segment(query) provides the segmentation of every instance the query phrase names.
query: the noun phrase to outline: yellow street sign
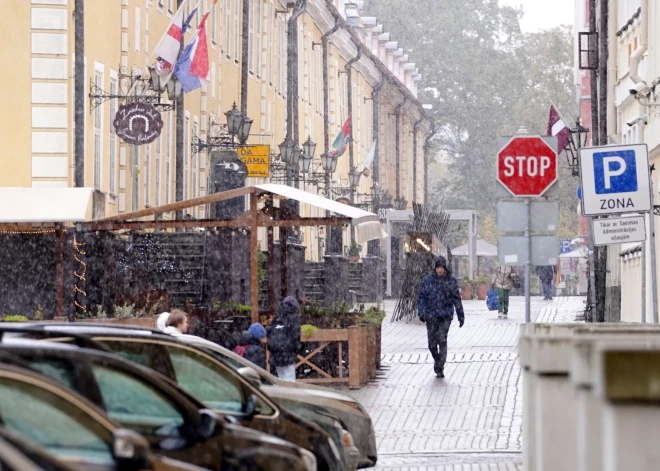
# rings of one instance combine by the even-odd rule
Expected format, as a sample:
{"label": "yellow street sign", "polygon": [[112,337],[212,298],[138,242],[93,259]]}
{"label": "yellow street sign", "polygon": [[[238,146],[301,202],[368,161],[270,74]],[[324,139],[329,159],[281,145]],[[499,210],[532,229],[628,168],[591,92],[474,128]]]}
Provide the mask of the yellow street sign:
{"label": "yellow street sign", "polygon": [[246,164],[249,177],[258,177],[267,178],[269,175],[269,163],[270,147],[267,145],[249,145],[238,147],[237,150],[241,160]]}

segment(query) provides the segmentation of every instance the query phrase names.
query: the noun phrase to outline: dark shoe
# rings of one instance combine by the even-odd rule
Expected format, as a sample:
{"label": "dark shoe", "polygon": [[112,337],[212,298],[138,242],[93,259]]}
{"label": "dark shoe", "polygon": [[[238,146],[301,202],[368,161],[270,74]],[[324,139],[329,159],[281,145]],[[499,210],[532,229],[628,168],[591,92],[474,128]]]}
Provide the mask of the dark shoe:
{"label": "dark shoe", "polygon": [[435,361],[434,364],[434,371],[436,374],[437,375],[441,374],[443,369],[440,365],[439,362]]}
{"label": "dark shoe", "polygon": [[436,373],[437,378],[444,378],[445,376],[444,377],[444,372],[442,371]]}

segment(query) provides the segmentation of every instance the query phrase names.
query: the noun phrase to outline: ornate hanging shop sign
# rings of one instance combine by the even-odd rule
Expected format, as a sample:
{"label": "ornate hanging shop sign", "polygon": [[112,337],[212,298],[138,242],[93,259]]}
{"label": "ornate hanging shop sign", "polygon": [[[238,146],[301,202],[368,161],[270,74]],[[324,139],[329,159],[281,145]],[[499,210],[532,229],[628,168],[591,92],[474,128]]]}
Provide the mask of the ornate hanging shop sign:
{"label": "ornate hanging shop sign", "polygon": [[148,144],[154,141],[160,134],[163,127],[163,121],[161,115],[151,104],[142,102],[135,102],[121,105],[115,116],[113,123],[116,134],[127,144],[136,145]]}

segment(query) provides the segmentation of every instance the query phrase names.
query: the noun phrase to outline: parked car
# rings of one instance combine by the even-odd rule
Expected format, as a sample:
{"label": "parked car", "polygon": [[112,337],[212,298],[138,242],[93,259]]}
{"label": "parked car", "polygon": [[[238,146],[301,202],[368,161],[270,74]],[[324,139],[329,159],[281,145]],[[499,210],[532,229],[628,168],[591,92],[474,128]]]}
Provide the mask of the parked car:
{"label": "parked car", "polygon": [[[238,372],[278,404],[286,408],[305,407],[337,417],[343,427],[350,435],[343,442],[345,461],[351,462],[354,451],[351,446],[347,446],[346,442],[352,440],[359,453],[358,468],[374,467],[377,461],[377,452],[374,428],[370,416],[357,400],[335,390],[307,383],[285,381],[280,379],[231,351],[213,342],[192,335],[177,335],[176,340],[195,346],[203,347],[218,360]],[[155,330],[130,326],[87,324],[77,322],[64,324],[29,324],[52,332],[67,331],[97,338],[101,335],[125,335],[138,336],[167,335]],[[255,376],[245,375],[245,367],[251,368],[258,374]]]}
{"label": "parked car", "polygon": [[144,436],[147,441],[145,445],[171,458],[215,470],[281,470],[312,471],[318,468],[313,454],[281,439],[230,423],[206,408],[202,403],[159,374],[107,352],[82,348],[77,346],[27,339],[15,338],[8,341],[4,335],[0,347],[0,361],[25,365],[56,380],[81,394],[106,411],[109,418]]}
{"label": "parked car", "polygon": [[131,361],[155,370],[175,382],[184,390],[198,398],[211,409],[235,418],[245,426],[280,437],[314,453],[320,470],[334,471],[344,468],[344,457],[339,447],[323,429],[278,405],[251,382],[219,359],[207,348],[179,341],[175,337],[155,331],[129,328],[125,329],[97,324],[70,323],[66,324],[32,324],[0,326],[5,333],[29,328],[37,336],[41,335],[38,331],[76,336],[84,336],[92,341],[88,346],[94,347],[94,342]]}
{"label": "parked car", "polygon": [[65,463],[54,456],[44,449],[8,431],[4,428],[0,426],[0,469],[4,471],[76,471],[75,468]]}
{"label": "parked car", "polygon": [[[140,471],[144,470],[167,471],[202,471],[199,467],[153,454],[146,439],[133,431],[122,428],[95,405],[59,382],[31,370],[7,364],[3,360],[0,364],[0,418],[3,428],[0,438],[3,442],[21,450],[39,469],[68,471],[72,469],[96,471]],[[31,469],[24,463],[14,471],[27,471]],[[0,461],[4,461],[4,456],[0,448]],[[57,464],[57,460],[63,461],[65,465]],[[37,448],[42,447],[46,453]]]}

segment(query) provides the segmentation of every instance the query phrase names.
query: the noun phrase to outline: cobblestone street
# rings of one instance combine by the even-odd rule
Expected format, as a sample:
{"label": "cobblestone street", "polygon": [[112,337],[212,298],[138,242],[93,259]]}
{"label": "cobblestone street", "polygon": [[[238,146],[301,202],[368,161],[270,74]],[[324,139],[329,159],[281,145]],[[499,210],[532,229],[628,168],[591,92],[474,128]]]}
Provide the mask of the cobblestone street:
{"label": "cobblestone street", "polygon": [[[367,408],[373,419],[378,442],[379,470],[517,470],[522,469],[521,443],[522,405],[521,373],[517,353],[519,325],[524,319],[524,297],[512,298],[508,320],[497,320],[497,313],[487,311],[485,301],[465,301],[466,322],[462,330],[454,320],[449,335],[449,352],[444,379],[437,379],[433,372],[433,363],[426,345],[426,328],[421,322],[383,324],[382,353],[383,367],[377,380],[358,391],[348,391]],[[557,298],[553,301],[543,301],[539,298],[532,298],[532,320],[536,322],[572,322],[583,309],[583,298]],[[387,311],[391,316],[395,301],[385,303]]]}

